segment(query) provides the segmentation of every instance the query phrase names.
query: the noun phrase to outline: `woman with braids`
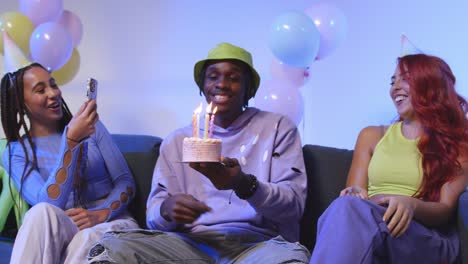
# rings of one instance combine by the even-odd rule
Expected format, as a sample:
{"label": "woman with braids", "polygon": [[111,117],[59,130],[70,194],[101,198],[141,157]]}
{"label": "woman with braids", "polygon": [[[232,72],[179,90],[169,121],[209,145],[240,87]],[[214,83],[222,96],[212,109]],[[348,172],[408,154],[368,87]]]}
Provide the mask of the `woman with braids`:
{"label": "woman with braids", "polygon": [[113,142],[110,135],[102,123],[98,121],[97,106],[94,100],[86,101],[73,117],[61,96],[61,91],[47,70],[39,64],[34,63],[14,72],[5,74],[1,81],[1,118],[8,145],[3,155],[4,165],[23,198],[33,206],[27,213],[15,241],[11,263],[84,263],[90,246],[95,241],[106,231],[137,227],[136,223],[126,211],[127,206],[134,194],[134,181],[125,160]]}
{"label": "woman with braids", "polygon": [[391,79],[390,96],[398,112],[399,121],[389,126],[371,126],[363,129],[358,137],[346,187],[319,219],[316,245],[310,263],[452,263],[456,261],[459,253],[459,241],[453,224],[457,205],[457,199],[468,183],[468,141],[467,102],[455,90],[455,78],[449,66],[440,58],[423,54],[402,56]]}

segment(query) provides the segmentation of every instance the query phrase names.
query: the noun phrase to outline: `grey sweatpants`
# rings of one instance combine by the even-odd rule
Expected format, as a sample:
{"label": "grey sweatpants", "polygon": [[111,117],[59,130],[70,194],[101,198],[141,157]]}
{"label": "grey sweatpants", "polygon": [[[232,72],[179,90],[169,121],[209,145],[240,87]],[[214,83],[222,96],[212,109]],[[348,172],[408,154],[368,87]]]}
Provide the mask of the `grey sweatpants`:
{"label": "grey sweatpants", "polygon": [[281,237],[270,239],[253,235],[225,233],[226,234],[212,233],[183,234],[179,233],[145,230],[129,230],[124,232],[113,232],[107,233],[91,248],[88,263],[184,263],[188,264],[209,263],[234,263],[238,264],[245,263],[308,263],[310,254],[306,248],[300,244],[287,242]]}

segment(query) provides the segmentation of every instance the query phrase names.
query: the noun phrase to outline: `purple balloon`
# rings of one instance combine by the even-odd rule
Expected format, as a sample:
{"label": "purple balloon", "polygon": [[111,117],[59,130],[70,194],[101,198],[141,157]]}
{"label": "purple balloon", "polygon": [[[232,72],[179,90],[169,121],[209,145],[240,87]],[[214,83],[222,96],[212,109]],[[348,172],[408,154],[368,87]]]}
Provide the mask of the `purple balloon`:
{"label": "purple balloon", "polygon": [[83,32],[83,28],[82,23],[80,19],[77,15],[72,12],[68,10],[64,10],[61,15],[56,21],[58,23],[62,25],[67,29],[70,34],[72,38],[73,47],[77,47],[79,44],[82,38]]}
{"label": "purple balloon", "polygon": [[40,25],[33,31],[30,41],[31,55],[34,61],[38,62],[51,71],[54,71],[61,68],[70,59],[73,50],[72,39],[69,32],[60,24],[53,22],[48,22]]}
{"label": "purple balloon", "polygon": [[305,10],[305,14],[307,14],[313,21],[320,34],[320,44],[316,60],[324,59],[323,58],[329,55],[338,48],[345,38],[347,33],[347,21],[346,17],[342,11],[334,5],[327,3],[320,3],[312,6]]}
{"label": "purple balloon", "polygon": [[304,102],[299,90],[291,83],[286,80],[276,79],[268,80],[262,83],[255,97],[255,106],[260,109],[267,111],[279,113],[287,116],[297,125],[300,123],[303,117],[304,107]]}
{"label": "purple balloon", "polygon": [[29,17],[35,26],[47,22],[53,21],[59,17],[63,10],[63,0],[19,0],[19,11]]}

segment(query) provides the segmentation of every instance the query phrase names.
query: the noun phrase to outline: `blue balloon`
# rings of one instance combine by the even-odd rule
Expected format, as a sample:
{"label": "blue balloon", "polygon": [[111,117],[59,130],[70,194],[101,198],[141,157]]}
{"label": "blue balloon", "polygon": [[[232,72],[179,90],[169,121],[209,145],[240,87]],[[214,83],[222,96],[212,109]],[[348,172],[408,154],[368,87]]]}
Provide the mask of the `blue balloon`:
{"label": "blue balloon", "polygon": [[269,40],[269,46],[276,58],[282,62],[289,65],[299,67],[307,67],[315,60],[319,49],[320,39],[320,34],[311,18],[305,14],[300,12],[290,11],[279,16],[274,20],[270,29]]}

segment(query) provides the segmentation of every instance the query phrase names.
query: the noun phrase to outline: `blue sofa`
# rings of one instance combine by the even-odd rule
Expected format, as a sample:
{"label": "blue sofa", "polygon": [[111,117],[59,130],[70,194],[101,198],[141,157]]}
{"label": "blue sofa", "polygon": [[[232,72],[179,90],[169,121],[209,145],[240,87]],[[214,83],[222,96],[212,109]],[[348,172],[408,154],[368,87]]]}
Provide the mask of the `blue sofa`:
{"label": "blue sofa", "polygon": [[[312,250],[315,243],[317,221],[320,215],[339,194],[340,190],[344,188],[348,171],[351,163],[353,150],[340,149],[314,145],[304,145],[303,151],[308,179],[308,194],[305,211],[301,223],[301,233],[300,242]],[[136,180],[136,196],[129,208],[141,227],[145,227],[146,200],[151,187],[151,180],[154,167],[159,154],[159,149],[162,139],[157,137],[142,135],[121,135],[117,134],[112,136],[123,154]],[[462,263],[468,264],[468,191],[465,191],[459,198],[458,220],[457,222],[461,238],[462,257]],[[2,235],[11,237],[0,241],[0,263],[8,258],[11,251],[11,244],[16,230],[14,221],[9,221]]]}

